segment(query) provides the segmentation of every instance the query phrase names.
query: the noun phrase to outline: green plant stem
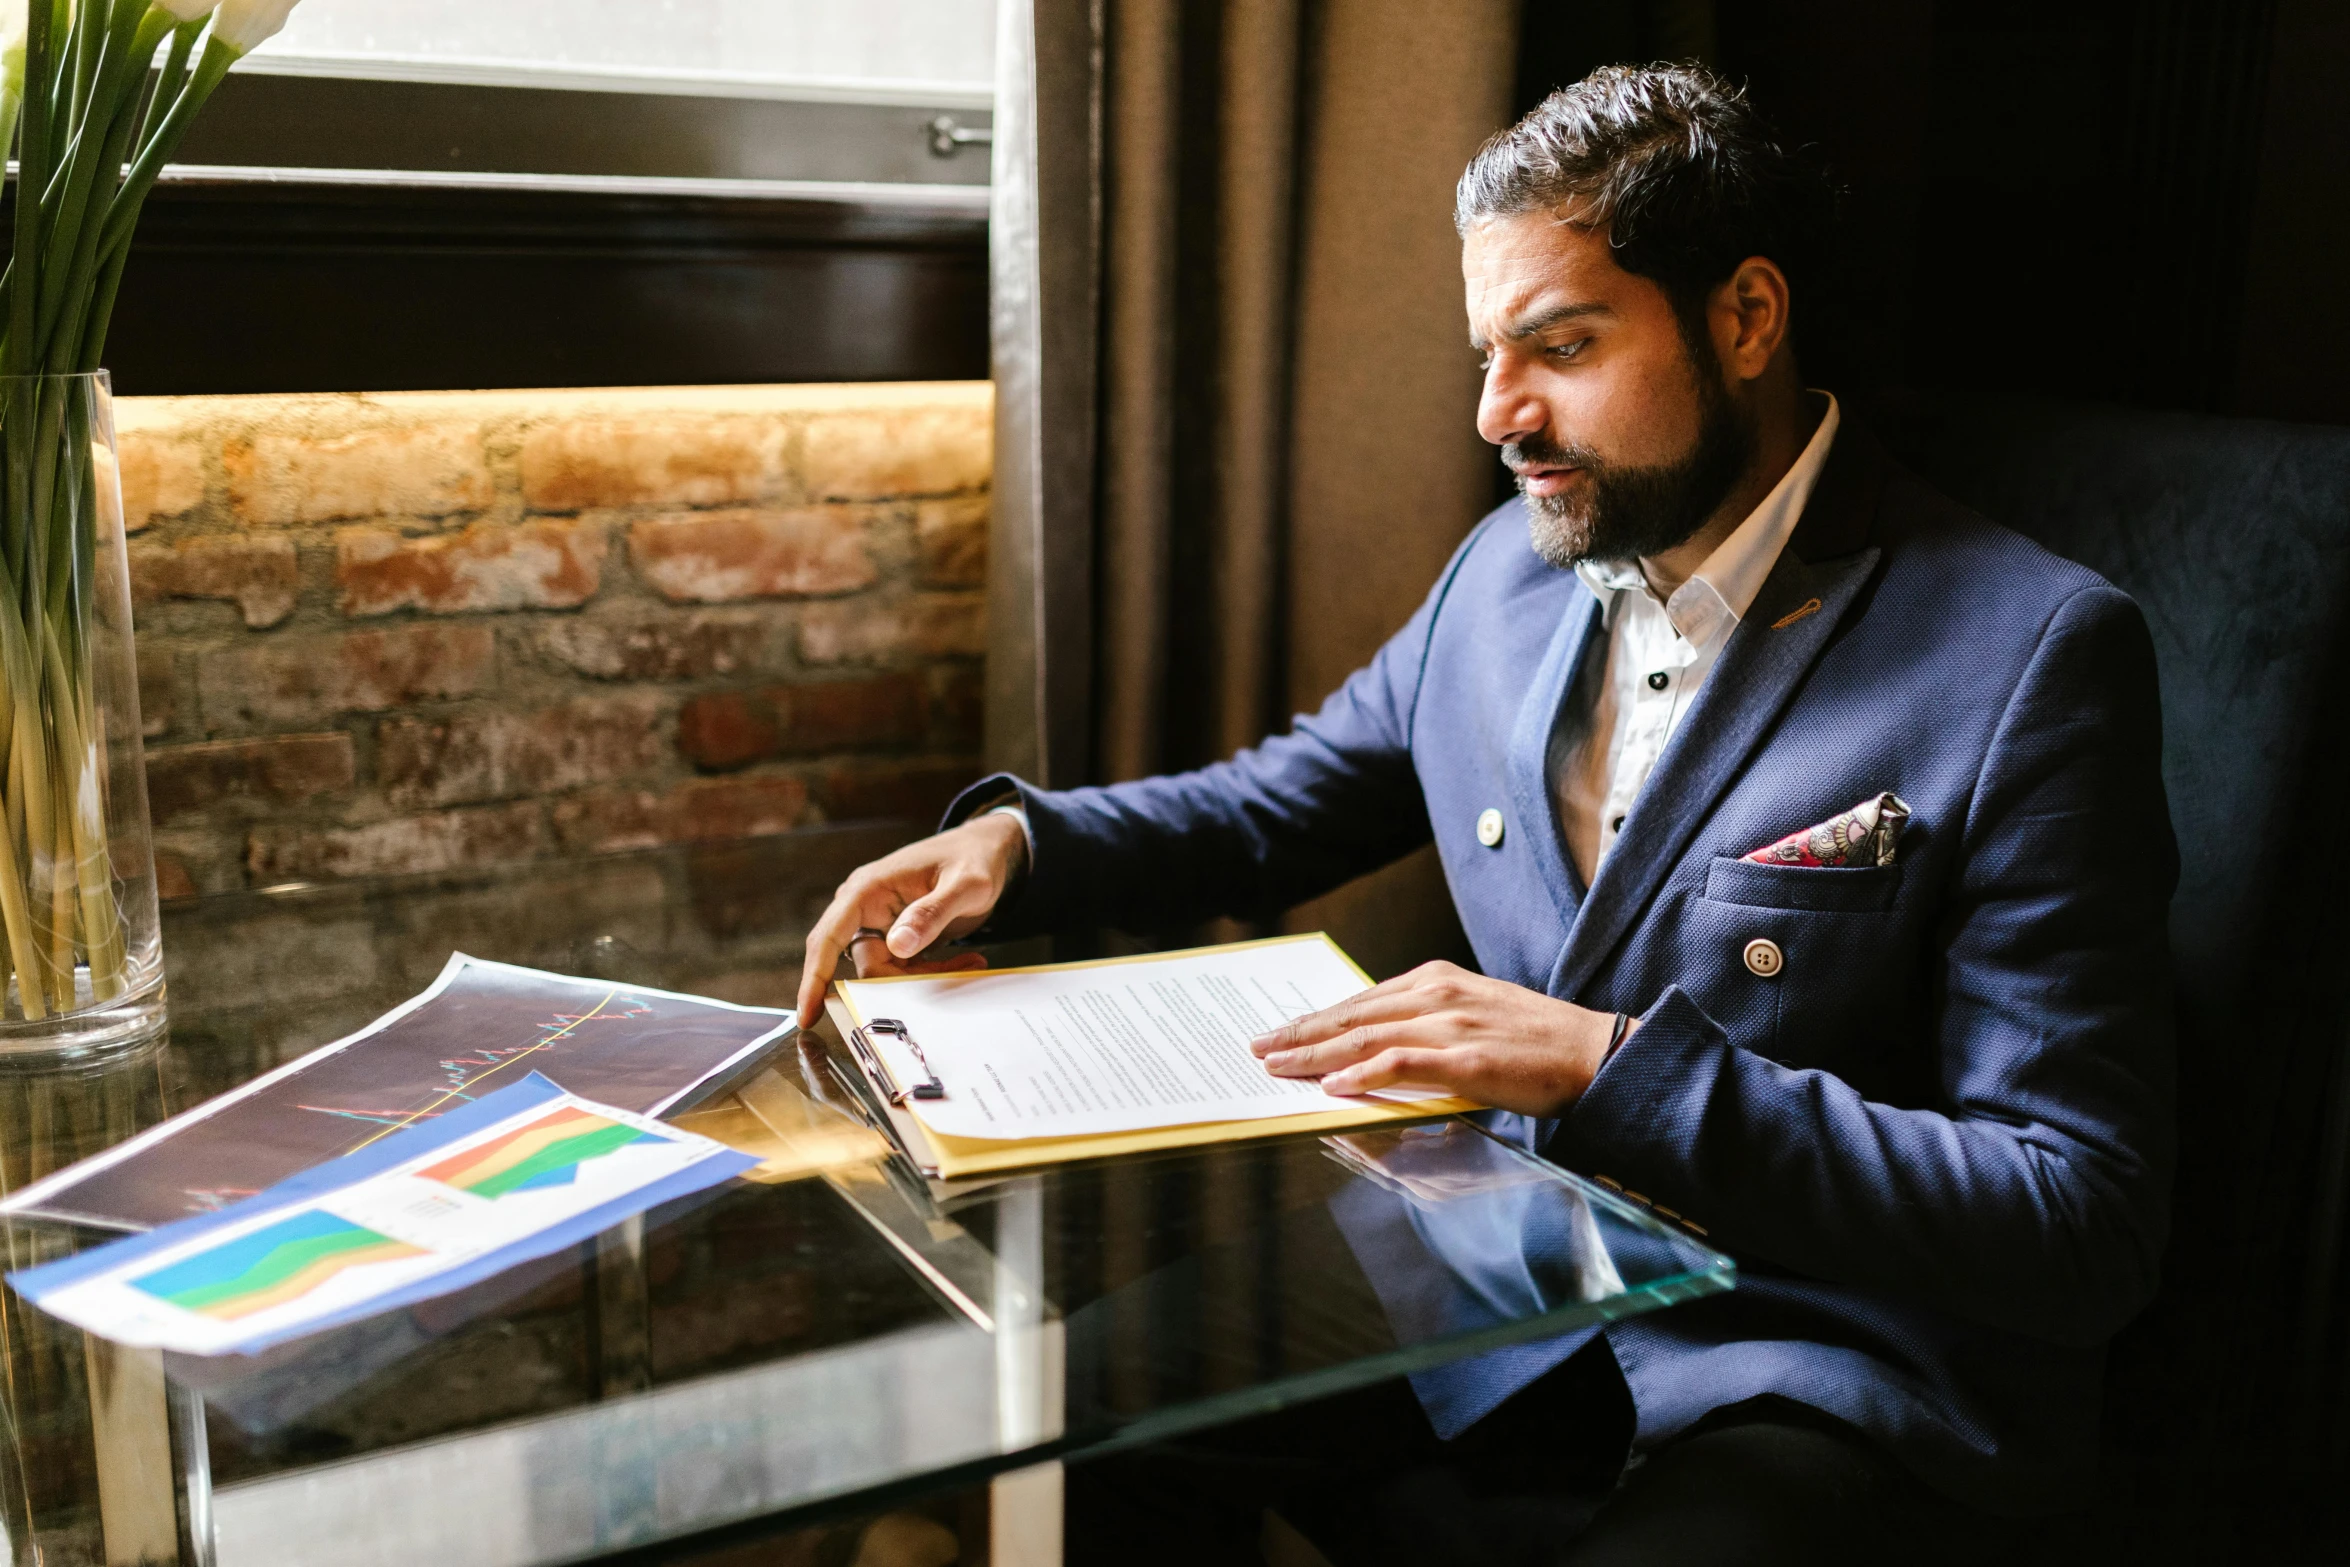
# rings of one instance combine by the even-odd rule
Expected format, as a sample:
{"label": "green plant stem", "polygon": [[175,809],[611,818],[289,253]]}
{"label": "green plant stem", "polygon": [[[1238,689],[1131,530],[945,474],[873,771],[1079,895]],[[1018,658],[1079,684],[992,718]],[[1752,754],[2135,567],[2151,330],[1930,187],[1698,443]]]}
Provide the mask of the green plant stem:
{"label": "green plant stem", "polygon": [[[0,269],[0,342],[4,342],[9,330],[6,324],[11,314],[17,263],[13,254],[4,269]],[[61,198],[65,170],[61,167],[51,171],[51,178],[43,190],[39,209],[45,224],[54,213]],[[5,145],[6,135],[0,135],[0,145]],[[23,178],[20,168],[20,187]]]}
{"label": "green plant stem", "polygon": [[[49,342],[49,369],[61,373],[75,370],[82,355],[102,273],[112,268],[112,260],[101,255],[103,215],[95,210],[84,224],[72,258],[65,296],[66,308]],[[137,126],[138,108],[135,92],[126,94],[104,141],[102,169],[121,169]],[[109,189],[106,199],[110,207],[114,192]],[[110,290],[106,302],[110,313],[112,300]]]}
{"label": "green plant stem", "polygon": [[16,612],[14,586],[0,574],[0,674],[10,693],[7,768],[8,830],[0,833],[0,920],[19,981],[19,1003],[25,1018],[37,1021],[46,1016],[41,962],[27,893],[30,862],[19,846],[39,842],[39,827],[30,808],[31,794],[25,783],[28,758],[39,749],[39,719],[29,708],[38,701],[39,686],[32,683],[26,638]]}
{"label": "green plant stem", "polygon": [[52,800],[57,802],[47,863],[49,939],[47,946],[52,1003],[60,1013],[72,1010],[76,1001],[74,978],[75,928],[78,876],[74,868],[76,856],[68,812],[64,807],[70,791],[62,771],[63,753],[52,750],[49,781]]}
{"label": "green plant stem", "polygon": [[[55,373],[70,372],[80,357],[93,300],[93,286],[100,268],[101,214],[92,211],[81,226],[67,269],[63,311],[48,336],[48,368]],[[135,127],[135,103],[124,103],[109,127],[103,144],[101,170],[120,169]]]}
{"label": "green plant stem", "polygon": [[45,888],[41,870],[53,853],[56,837],[48,737],[39,708],[45,682],[37,666],[38,648],[27,638],[17,667],[24,682],[15,709],[15,736],[11,747],[9,776],[12,789],[23,801],[24,831],[24,871],[28,874],[26,912],[35,923],[27,932],[27,947],[33,959],[29,972],[46,978],[47,944],[41,940],[40,925],[46,923],[48,903],[37,896]]}
{"label": "green plant stem", "polygon": [[[18,195],[10,272],[18,285],[11,290],[8,340],[0,371],[18,377],[30,369],[30,349],[35,319],[35,289],[25,282],[41,248],[41,202],[25,193],[43,190],[47,182],[49,110],[47,93],[28,90],[21,115]],[[48,7],[36,3],[28,16],[27,83],[37,85],[46,77],[51,52]]]}
{"label": "green plant stem", "polygon": [[[42,201],[26,196],[47,186],[49,133],[53,104],[53,7],[35,0],[29,9],[26,48],[27,89],[20,124],[18,194],[11,268],[15,284],[9,297],[9,328],[0,353],[0,373],[6,373],[4,449],[6,453],[5,510],[0,515],[0,559],[9,577],[22,581],[30,538],[32,441],[38,401],[37,384],[24,378],[31,367],[37,285],[32,276],[42,249]],[[22,609],[12,584],[6,598],[6,618],[13,619]],[[23,640],[20,626],[15,640],[20,650]]]}
{"label": "green plant stem", "polygon": [[[23,966],[32,954],[31,928],[15,846],[22,835],[22,816],[19,798],[10,790],[5,821],[0,821],[0,947],[7,952],[7,967],[20,973],[25,994],[38,1006],[37,972]],[[0,676],[0,756],[14,751],[16,685]],[[0,669],[8,664],[4,650],[22,639],[0,630]],[[13,623],[13,610],[0,604],[0,616]],[[6,762],[0,762],[0,779],[8,776]],[[27,1009],[27,1018],[38,1018],[39,1012]],[[0,596],[6,596],[4,586],[0,586]]]}
{"label": "green plant stem", "polygon": [[194,45],[206,26],[205,18],[180,24],[173,29],[172,45],[158,80],[152,103],[168,108],[175,100],[186,80]]}
{"label": "green plant stem", "polygon": [[33,941],[22,870],[18,862],[14,833],[0,838],[0,922],[4,922],[9,955],[19,978],[19,1006],[28,1020],[40,1021],[47,1013],[38,979],[40,968]]}
{"label": "green plant stem", "polygon": [[111,891],[102,785],[103,773],[87,686],[67,676],[67,669],[88,670],[86,658],[70,662],[54,647],[50,658],[53,724],[62,783],[58,797],[60,843],[72,847],[71,893],[78,906],[95,999],[108,999],[124,987],[121,970],[124,953]]}
{"label": "green plant stem", "polygon": [[79,122],[85,81],[85,68],[92,63],[90,35],[94,25],[92,19],[93,5],[70,5],[69,0],[56,8],[67,36],[59,71],[51,93],[53,115],[58,123],[70,128]]}
{"label": "green plant stem", "polygon": [[[82,339],[82,350],[71,367],[75,371],[93,371],[101,365],[112,314],[130,252],[129,239],[153,178],[133,189],[139,172],[136,166],[115,196],[101,240],[99,273]],[[146,163],[145,153],[159,144],[189,82],[189,63],[194,44],[206,24],[201,19],[174,28],[172,45],[148,108],[141,162]],[[157,171],[167,163],[196,108],[202,107],[200,99],[180,117],[178,128],[153,165]],[[0,299],[4,299],[9,280],[0,276]],[[127,203],[127,216],[118,224],[115,213]],[[157,122],[153,112],[160,105],[165,118]]]}
{"label": "green plant stem", "polygon": [[[173,43],[164,65],[158,70],[138,72],[138,85],[130,105],[131,145],[135,147],[142,144],[145,131],[158,104],[168,106],[184,73],[188,48],[186,24],[175,24],[168,13],[151,9],[146,20],[169,33]],[[153,51],[151,46],[147,54],[139,57],[149,66],[153,66]]]}
{"label": "green plant stem", "polygon": [[[87,612],[88,571],[83,567],[83,540],[94,538],[94,527],[76,525],[81,519],[95,520],[95,479],[88,443],[78,439],[60,440],[60,457],[67,471],[62,477],[56,514],[51,519],[51,545],[47,559],[49,574],[43,587],[53,626],[59,614],[78,620]],[[88,429],[92,411],[85,404],[83,383],[68,379],[62,383],[60,430]],[[80,651],[69,629],[59,630],[55,639],[69,655]]]}
{"label": "green plant stem", "polygon": [[[58,68],[70,48],[73,18],[70,0],[55,0],[45,9],[50,20],[49,35],[57,41],[53,46],[53,57],[46,70],[36,74],[32,69],[28,52],[27,82],[41,82],[49,119],[53,123],[64,123],[70,117],[70,70]],[[29,5],[38,5],[40,0],[29,0]]]}
{"label": "green plant stem", "polygon": [[[33,365],[61,369],[53,342],[66,301],[86,297],[97,245],[96,230],[103,221],[91,211],[101,185],[112,192],[129,128],[117,132],[123,93],[140,38],[145,39],[148,60],[163,34],[145,0],[113,0],[100,44],[92,94],[76,96],[80,108],[64,163],[64,182],[50,228],[39,297]],[[90,3],[86,15],[98,16],[98,4]],[[67,359],[79,346],[78,337],[66,350]]]}
{"label": "green plant stem", "polygon": [[203,55],[161,122],[157,125],[116,194],[108,212],[101,241],[101,254],[108,254],[126,245],[144,200],[198,112],[240,55],[216,38],[207,39]]}

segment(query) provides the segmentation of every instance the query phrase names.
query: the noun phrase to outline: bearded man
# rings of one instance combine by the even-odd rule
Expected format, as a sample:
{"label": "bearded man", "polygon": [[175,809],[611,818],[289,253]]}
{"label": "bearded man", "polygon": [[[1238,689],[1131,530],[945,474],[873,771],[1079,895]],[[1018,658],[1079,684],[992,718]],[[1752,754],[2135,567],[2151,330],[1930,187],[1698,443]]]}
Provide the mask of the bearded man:
{"label": "bearded man", "polygon": [[1931,1560],[1983,1550],[2004,1524],[2078,1500],[2092,1470],[2103,1344],[2150,1296],[2166,1229],[2174,1114],[2165,919],[2177,865],[2161,784],[2153,650],[2136,606],[2103,579],[1961,509],[1903,471],[1798,370],[1798,299],[1826,220],[1828,190],[1732,90],[1694,68],[1608,69],[1560,92],[1478,153],[1457,194],[1470,340],[1486,361],[1478,423],[1521,489],[1471,533],[1413,619],[1313,717],[1222,765],[1127,785],[1049,792],[998,777],[964,795],[940,834],[854,874],[808,941],[804,1020],[845,949],[864,973],[923,969],[941,939],[1278,910],[1434,840],[1481,972],[1431,964],[1258,1043],[1268,1071],[1321,1077],[1334,1092],[1429,1084],[1499,1107],[1492,1129],[1567,1167],[1610,1178],[1698,1221],[1742,1269],[1735,1292],[1285,1412],[1176,1449],[1074,1466],[1072,1543],[1126,1560],[1247,1560],[1267,1501],[1339,1563]]}

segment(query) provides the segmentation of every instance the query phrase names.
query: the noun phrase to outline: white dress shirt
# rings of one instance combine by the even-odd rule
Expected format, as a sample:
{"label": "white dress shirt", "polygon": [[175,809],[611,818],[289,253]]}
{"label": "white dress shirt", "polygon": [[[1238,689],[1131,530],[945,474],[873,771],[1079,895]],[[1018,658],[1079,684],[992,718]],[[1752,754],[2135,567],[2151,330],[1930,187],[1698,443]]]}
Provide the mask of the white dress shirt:
{"label": "white dress shirt", "polygon": [[1762,502],[1669,598],[1659,598],[1642,566],[1584,561],[1575,569],[1599,603],[1609,639],[1605,659],[1591,661],[1563,706],[1549,745],[1548,766],[1563,837],[1584,885],[1588,885],[1727,640],[1751,605],[1791,536],[1828,454],[1841,417],[1835,397],[1825,393],[1827,409],[1801,455]]}

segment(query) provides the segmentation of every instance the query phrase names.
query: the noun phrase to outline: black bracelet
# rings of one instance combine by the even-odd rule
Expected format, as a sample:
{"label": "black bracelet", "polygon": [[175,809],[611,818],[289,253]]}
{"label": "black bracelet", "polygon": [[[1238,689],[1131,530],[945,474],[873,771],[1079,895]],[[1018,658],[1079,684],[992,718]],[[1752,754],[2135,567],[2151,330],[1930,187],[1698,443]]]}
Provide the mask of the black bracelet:
{"label": "black bracelet", "polygon": [[1603,1054],[1602,1065],[1610,1058],[1623,1041],[1629,1029],[1631,1021],[1630,1016],[1622,1012],[1617,1012],[1614,1017],[1611,1033],[1606,1052]]}

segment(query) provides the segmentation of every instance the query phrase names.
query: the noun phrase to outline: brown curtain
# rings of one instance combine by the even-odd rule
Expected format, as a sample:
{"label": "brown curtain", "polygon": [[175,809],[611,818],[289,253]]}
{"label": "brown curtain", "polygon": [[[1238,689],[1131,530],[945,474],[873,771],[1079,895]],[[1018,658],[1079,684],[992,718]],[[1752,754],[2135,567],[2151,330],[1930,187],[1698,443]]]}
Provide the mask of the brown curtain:
{"label": "brown curtain", "polygon": [[[1476,145],[1508,120],[1518,31],[1516,0],[1104,0],[1101,15],[1101,312],[1094,734],[1097,775],[1125,779],[1223,758],[1315,706],[1407,618],[1494,492],[1494,458],[1472,429],[1478,375],[1466,345],[1450,191]],[[1457,949],[1459,936],[1431,856],[1425,855],[1293,915],[1299,928],[1328,927],[1377,972]]]}
{"label": "brown curtain", "polygon": [[[1466,345],[1450,190],[1469,154],[1508,114],[1516,51],[1516,0],[1003,0],[992,254],[997,436],[988,741],[993,760],[1054,782],[1131,778],[1228,757],[1318,702],[1408,617],[1493,491],[1494,464],[1472,430],[1477,377]],[[1170,1357],[1134,1298],[1111,1313],[1110,1397],[1139,1407],[1163,1378],[1188,1388],[1239,1386],[1281,1364],[1290,1334],[1318,1327],[1285,1319],[1259,1247],[1204,1245],[1198,1263],[1212,1300],[1265,1303],[1203,1323],[1193,1355]],[[1262,1145],[1207,1152],[1185,1179],[1126,1165],[1103,1172],[1098,1285],[1116,1289],[1169,1259],[1178,1232],[1230,1240],[1257,1232],[1275,1169]],[[1291,916],[1301,928],[1327,927],[1375,974],[1462,946],[1440,876],[1426,853]]]}

